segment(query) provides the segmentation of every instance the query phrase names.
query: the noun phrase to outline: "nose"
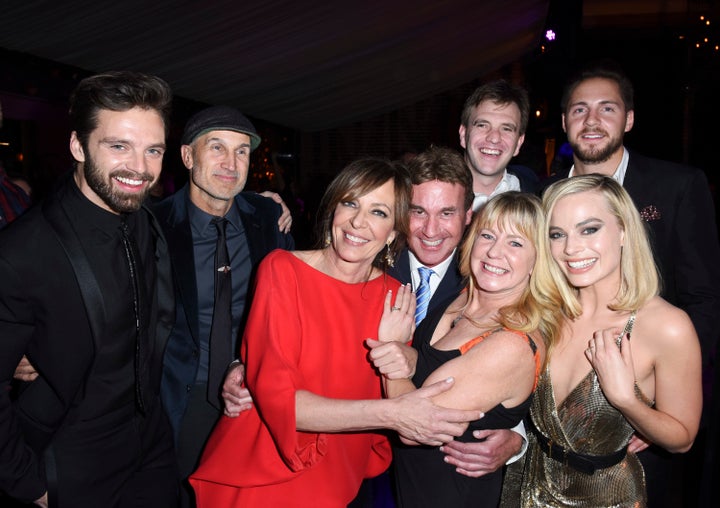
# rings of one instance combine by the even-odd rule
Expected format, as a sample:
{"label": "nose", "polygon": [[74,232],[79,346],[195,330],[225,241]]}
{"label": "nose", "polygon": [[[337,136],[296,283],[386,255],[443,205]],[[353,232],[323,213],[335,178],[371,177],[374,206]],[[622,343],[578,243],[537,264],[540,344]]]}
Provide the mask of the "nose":
{"label": "nose", "polygon": [[221,167],[226,170],[232,171],[236,171],[236,160],[235,155],[231,153],[223,156],[221,163]]}
{"label": "nose", "polygon": [[590,108],[587,113],[585,119],[584,123],[591,126],[596,125],[599,123],[597,112],[594,108]]}
{"label": "nose", "polygon": [[582,250],[582,246],[581,242],[572,235],[567,235],[565,239],[564,250],[563,248],[565,254],[570,255],[576,254]]}
{"label": "nose", "polygon": [[350,219],[350,223],[352,227],[356,229],[360,229],[366,225],[366,216],[364,212],[359,209]]}
{"label": "nose", "polygon": [[438,234],[439,228],[439,222],[437,218],[432,216],[428,216],[425,221],[423,226],[422,231],[427,237],[433,237]]}
{"label": "nose", "polygon": [[490,247],[487,252],[489,257],[492,258],[497,258],[501,257],[503,252],[502,249],[502,245],[499,241],[494,241]]}
{"label": "nose", "polygon": [[487,134],[486,138],[489,142],[494,143],[498,143],[500,140],[500,134],[499,130],[491,127]]}

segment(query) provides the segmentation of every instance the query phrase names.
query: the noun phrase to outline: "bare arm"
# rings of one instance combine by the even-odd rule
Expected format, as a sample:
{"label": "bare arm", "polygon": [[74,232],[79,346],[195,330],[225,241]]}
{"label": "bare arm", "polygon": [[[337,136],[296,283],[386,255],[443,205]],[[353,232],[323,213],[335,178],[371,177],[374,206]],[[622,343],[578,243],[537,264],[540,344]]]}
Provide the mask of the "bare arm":
{"label": "bare arm", "polygon": [[331,433],[337,432],[360,431],[385,428],[393,430],[407,439],[432,446],[439,446],[462,434],[470,421],[480,418],[482,413],[476,410],[460,410],[443,408],[433,403],[432,398],[450,389],[453,383],[451,378],[394,399],[372,400],[345,400],[331,399],[301,390],[296,393],[296,426],[298,431]]}
{"label": "bare arm", "polygon": [[[630,424],[647,439],[671,452],[685,452],[691,447],[697,433],[702,404],[701,381],[701,360],[699,342],[689,319],[685,313],[664,303],[655,307],[661,312],[653,312],[643,317],[645,322],[655,322],[652,327],[645,328],[643,341],[652,336],[652,344],[638,342],[637,348],[652,356],[654,367],[654,386],[642,373],[635,370],[631,340],[627,336],[622,339],[620,352],[615,343],[614,334],[617,330],[604,330],[596,332],[585,354],[597,373],[601,388],[610,402],[621,411]],[[634,390],[636,378],[639,386],[654,389],[655,407],[651,408],[636,397]],[[650,319],[661,314],[663,319]]]}

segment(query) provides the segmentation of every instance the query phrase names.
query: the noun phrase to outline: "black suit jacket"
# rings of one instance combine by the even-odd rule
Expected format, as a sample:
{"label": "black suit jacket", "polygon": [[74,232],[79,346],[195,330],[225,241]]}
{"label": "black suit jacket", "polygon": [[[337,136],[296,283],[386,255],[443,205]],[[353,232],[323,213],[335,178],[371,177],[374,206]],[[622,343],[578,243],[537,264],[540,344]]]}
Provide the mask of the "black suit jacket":
{"label": "black suit jacket", "polygon": [[[177,436],[180,424],[187,407],[189,391],[187,387],[194,385],[199,363],[199,339],[198,308],[193,243],[188,208],[191,204],[188,184],[173,195],[154,205],[153,209],[163,229],[170,248],[176,291],[176,320],[165,352],[161,393],[164,406]],[[292,236],[280,233],[277,224],[281,211],[280,207],[271,200],[252,192],[244,192],[236,196],[234,204],[239,210],[249,248],[253,272],[263,257],[276,248],[294,249]],[[248,297],[245,312],[249,310],[251,301]],[[238,333],[242,336],[242,325]]]}
{"label": "black suit jacket", "polygon": [[[623,186],[627,190],[648,226],[655,257],[662,279],[662,297],[688,313],[700,338],[703,354],[703,364],[707,364],[719,333],[718,318],[720,314],[720,253],[714,206],[706,176],[701,170],[678,164],[646,157],[630,151],[628,166]],[[567,176],[565,172],[548,179],[544,186]]]}
{"label": "black suit jacket", "polygon": [[[427,313],[429,314],[449,299],[456,297],[465,286],[464,278],[459,273],[457,262],[457,256],[455,255],[452,260],[445,275],[428,303],[428,308]],[[388,274],[392,276],[405,285],[412,282],[409,259],[409,252],[406,247],[400,254],[395,263],[395,266],[388,269]]]}
{"label": "black suit jacket", "polygon": [[[17,499],[35,500],[46,490],[45,471],[40,456],[58,429],[67,420],[73,421],[74,408],[82,404],[85,384],[89,378],[94,360],[96,341],[105,331],[103,296],[85,258],[63,203],[72,183],[69,178],[41,205],[33,208],[0,234],[0,342],[2,346],[0,365],[0,488]],[[149,210],[143,209],[139,212],[148,218],[155,247],[157,274],[155,299],[158,303],[154,334],[148,350],[150,389],[158,394],[163,349],[174,319],[172,281],[167,246],[157,223]],[[27,355],[40,376],[27,386],[13,403],[10,398],[9,386],[16,367],[23,355]]]}

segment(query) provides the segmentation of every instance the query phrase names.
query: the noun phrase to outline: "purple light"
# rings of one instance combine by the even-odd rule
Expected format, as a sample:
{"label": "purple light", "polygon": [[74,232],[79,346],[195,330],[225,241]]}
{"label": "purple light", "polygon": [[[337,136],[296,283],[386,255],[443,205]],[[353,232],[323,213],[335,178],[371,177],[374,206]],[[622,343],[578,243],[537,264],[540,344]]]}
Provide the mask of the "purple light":
{"label": "purple light", "polygon": [[556,35],[554,31],[550,29],[548,31],[547,29],[545,36],[548,41],[554,41],[556,37]]}

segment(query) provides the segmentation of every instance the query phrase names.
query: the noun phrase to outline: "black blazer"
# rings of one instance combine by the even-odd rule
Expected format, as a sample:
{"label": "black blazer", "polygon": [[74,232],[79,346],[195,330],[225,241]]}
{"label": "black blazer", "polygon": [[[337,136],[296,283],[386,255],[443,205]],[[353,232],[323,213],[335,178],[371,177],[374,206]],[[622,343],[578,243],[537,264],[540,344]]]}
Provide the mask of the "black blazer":
{"label": "black blazer", "polygon": [[[427,313],[429,314],[449,299],[456,297],[465,286],[464,278],[459,273],[457,262],[457,256],[455,255],[452,260],[445,275],[439,285],[429,302]],[[388,269],[388,274],[404,284],[412,282],[409,259],[409,252],[406,247],[401,252],[395,263],[395,266]]]}
{"label": "black blazer", "polygon": [[[39,455],[66,419],[73,419],[73,407],[81,403],[94,359],[96,339],[104,333],[104,300],[66,212],[63,197],[70,191],[71,181],[69,177],[44,203],[31,209],[0,234],[0,341],[2,345],[0,366],[0,489],[19,499],[35,500],[46,490],[45,472]],[[154,337],[148,353],[151,390],[158,394],[163,350],[174,319],[172,281],[167,246],[157,223],[149,210],[141,209],[150,222],[157,263],[156,299],[158,303]],[[10,398],[9,386],[15,369],[23,354],[27,356],[40,375],[22,391],[13,405]]]}
{"label": "black blazer", "polygon": [[[173,195],[154,205],[153,209],[163,229],[170,248],[176,291],[176,320],[165,352],[162,379],[161,393],[164,406],[177,436],[183,416],[186,410],[189,396],[188,386],[193,386],[199,364],[199,335],[197,289],[195,274],[193,242],[188,211],[190,205],[189,186],[187,185]],[[254,272],[260,261],[271,251],[277,248],[293,250],[294,244],[292,236],[280,233],[277,224],[281,211],[280,206],[269,199],[252,192],[241,192],[235,199],[245,231]],[[249,310],[251,299],[248,297],[245,312]],[[242,335],[242,324],[238,334]]]}
{"label": "black blazer", "polygon": [[[662,297],[688,313],[700,338],[703,355],[703,364],[707,364],[711,352],[719,334],[718,317],[720,313],[720,251],[715,211],[706,176],[701,170],[678,164],[646,157],[631,151],[623,186],[632,198],[643,219],[647,223],[656,261],[662,278]],[[544,187],[568,175],[567,171],[546,180]]]}

